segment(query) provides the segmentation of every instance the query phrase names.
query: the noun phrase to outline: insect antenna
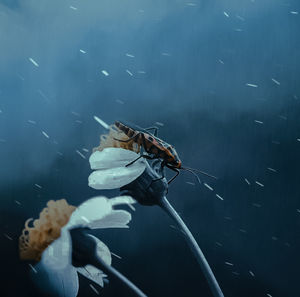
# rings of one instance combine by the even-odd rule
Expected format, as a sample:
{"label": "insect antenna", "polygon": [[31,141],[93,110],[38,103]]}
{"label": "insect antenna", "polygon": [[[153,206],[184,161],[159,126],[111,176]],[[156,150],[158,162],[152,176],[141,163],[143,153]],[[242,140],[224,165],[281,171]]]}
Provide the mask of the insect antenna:
{"label": "insect antenna", "polygon": [[212,175],[200,170],[192,168],[186,167],[182,167],[180,168],[194,173],[197,172],[210,177],[215,179],[219,179],[218,178]]}
{"label": "insect antenna", "polygon": [[202,184],[202,183],[199,177],[194,171],[189,168],[185,168],[181,167],[180,169],[188,171],[194,175],[196,177],[198,182],[200,183],[198,184]]}

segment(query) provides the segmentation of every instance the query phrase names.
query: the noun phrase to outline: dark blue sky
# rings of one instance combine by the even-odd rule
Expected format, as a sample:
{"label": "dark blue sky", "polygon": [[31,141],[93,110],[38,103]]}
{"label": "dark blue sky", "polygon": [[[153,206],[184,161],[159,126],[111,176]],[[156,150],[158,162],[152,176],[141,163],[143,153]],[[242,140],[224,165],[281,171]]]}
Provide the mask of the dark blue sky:
{"label": "dark blue sky", "polygon": [[[169,198],[191,228],[213,268],[226,296],[299,296],[300,292],[297,283],[299,262],[300,192],[299,186],[300,150],[300,64],[300,1],[270,0],[187,1],[103,0],[73,1],[17,0],[0,2],[0,138],[1,234],[8,234],[13,240],[2,237],[4,253],[9,252],[2,274],[9,286],[4,288],[4,294],[10,292],[12,284],[19,282],[23,296],[32,296],[32,292],[26,293],[26,270],[28,265],[19,263],[16,255],[17,239],[26,218],[36,216],[49,199],[65,198],[77,205],[85,199],[101,193],[88,188],[87,179],[90,172],[88,161],[78,156],[77,149],[88,157],[93,147],[98,146],[99,134],[106,132],[93,118],[94,114],[110,124],[121,118],[145,127],[157,122],[164,123],[158,135],[175,146],[184,164],[207,171],[219,177],[218,181],[202,178],[214,191],[202,185],[193,186],[185,182],[195,182],[192,175],[183,172],[170,187]],[[201,273],[179,234],[170,227],[171,222],[156,208],[138,207],[129,231],[100,234],[124,260],[115,262],[119,269],[135,280],[151,296],[208,296],[209,292]],[[118,292],[113,286],[108,286],[102,294],[109,297]],[[80,297],[92,293],[87,283],[83,283]],[[19,270],[17,278],[10,277],[14,270]],[[117,192],[105,192],[109,197]]]}

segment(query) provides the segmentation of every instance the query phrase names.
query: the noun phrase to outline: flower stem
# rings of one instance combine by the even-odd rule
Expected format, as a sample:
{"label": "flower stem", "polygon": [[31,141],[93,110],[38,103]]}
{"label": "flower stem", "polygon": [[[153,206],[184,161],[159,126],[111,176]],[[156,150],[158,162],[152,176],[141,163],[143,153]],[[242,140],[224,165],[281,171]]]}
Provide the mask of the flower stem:
{"label": "flower stem", "polygon": [[120,281],[132,291],[134,292],[136,296],[143,297],[147,297],[144,293],[129,280],[117,270],[109,265],[98,256],[96,248],[96,242],[93,236],[88,233],[89,229],[81,227],[70,230],[70,233],[72,241],[72,262],[73,266],[78,267],[83,267],[89,264],[101,270],[105,273],[109,275],[110,277],[114,277]]}
{"label": "flower stem", "polygon": [[107,274],[111,276],[113,276],[119,280],[135,293],[136,296],[145,297],[147,297],[143,292],[128,279],[122,274],[117,270],[111,266],[107,264],[99,257],[95,254],[93,258],[93,260],[90,264],[100,269]]}
{"label": "flower stem", "polygon": [[169,202],[166,197],[163,197],[158,204],[176,223],[181,230],[182,230],[186,240],[189,246],[201,267],[202,271],[205,276],[214,297],[224,297],[220,287],[212,271],[204,255],[192,234],[181,218],[176,211]]}

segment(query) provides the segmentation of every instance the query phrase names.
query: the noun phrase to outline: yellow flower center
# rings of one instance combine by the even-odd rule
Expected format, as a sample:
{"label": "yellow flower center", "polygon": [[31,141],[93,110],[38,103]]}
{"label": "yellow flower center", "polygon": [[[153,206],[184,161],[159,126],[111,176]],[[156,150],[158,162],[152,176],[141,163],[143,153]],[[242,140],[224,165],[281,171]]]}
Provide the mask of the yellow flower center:
{"label": "yellow flower center", "polygon": [[19,252],[21,260],[32,260],[39,261],[42,253],[53,241],[59,237],[61,232],[61,228],[68,223],[71,215],[76,208],[75,206],[69,205],[65,199],[55,201],[51,200],[47,202],[47,207],[43,209],[40,214],[39,219],[33,221],[33,227],[29,227],[29,222],[34,219],[28,219],[25,223],[25,227],[22,232],[22,234],[19,238]]}

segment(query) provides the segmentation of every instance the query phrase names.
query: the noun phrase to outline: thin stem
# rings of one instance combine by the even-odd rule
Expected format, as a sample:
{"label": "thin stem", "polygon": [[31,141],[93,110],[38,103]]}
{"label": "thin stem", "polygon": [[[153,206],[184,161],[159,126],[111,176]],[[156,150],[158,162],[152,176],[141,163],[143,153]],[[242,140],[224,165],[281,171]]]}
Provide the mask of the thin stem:
{"label": "thin stem", "polygon": [[100,269],[109,275],[113,276],[119,280],[123,283],[130,289],[134,292],[136,296],[144,297],[148,297],[143,292],[128,279],[122,274],[117,270],[111,266],[105,263],[101,258],[96,255],[92,258],[92,260],[90,264]]}
{"label": "thin stem", "polygon": [[203,253],[197,243],[195,239],[190,231],[176,211],[169,202],[165,196],[159,202],[159,206],[175,221],[178,226],[182,231],[189,246],[201,267],[202,271],[205,276],[214,297],[224,297],[224,296],[216,279]]}
{"label": "thin stem", "polygon": [[97,244],[95,240],[94,236],[90,235],[87,233],[89,229],[85,228],[76,228],[69,231],[72,239],[72,264],[76,267],[83,267],[89,264],[101,270],[110,276],[114,277],[120,281],[139,297],[147,297],[144,293],[129,280],[117,270],[104,262],[97,254],[96,249]]}

